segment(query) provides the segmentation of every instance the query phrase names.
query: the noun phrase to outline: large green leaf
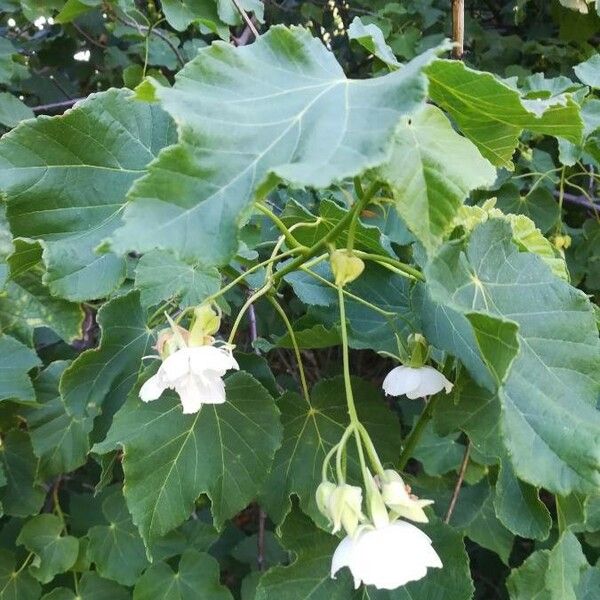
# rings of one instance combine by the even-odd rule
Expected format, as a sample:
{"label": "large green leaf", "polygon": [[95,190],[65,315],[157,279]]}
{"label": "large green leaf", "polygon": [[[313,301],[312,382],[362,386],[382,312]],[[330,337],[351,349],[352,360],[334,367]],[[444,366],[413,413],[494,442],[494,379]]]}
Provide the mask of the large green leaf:
{"label": "large green leaf", "polygon": [[275,566],[261,577],[256,592],[255,600],[300,600],[306,598],[317,600],[346,600],[352,597],[352,585],[349,573],[339,573],[336,581],[330,578],[331,558],[340,540],[316,528],[307,517],[295,509],[286,519],[282,527],[283,544],[295,553],[297,559],[288,567]]}
{"label": "large green leaf", "polygon": [[30,409],[26,415],[34,453],[40,460],[40,471],[48,476],[71,472],[85,463],[89,446],[88,436],[91,426],[90,421],[84,417],[68,415],[64,402],[59,393],[59,380],[69,362],[57,361],[50,365],[35,378],[34,384],[38,406]]}
{"label": "large green leaf", "polygon": [[[290,495],[295,493],[300,499],[300,506],[315,522],[325,525],[326,521],[317,509],[314,492],[321,481],[321,470],[324,458],[334,444],[338,443],[349,421],[343,379],[339,378],[319,382],[313,389],[308,403],[296,393],[286,392],[279,401],[284,431],[282,445],[276,454],[272,469],[263,491],[261,501],[273,521],[280,523],[291,508]],[[370,432],[383,461],[394,461],[400,450],[400,434],[399,423],[394,428],[394,417],[381,400],[381,392],[363,380],[353,379],[353,391],[361,421]],[[349,443],[349,467],[352,477],[359,477],[358,461],[354,451],[354,446]]]}
{"label": "large green leaf", "polygon": [[586,61],[579,64],[574,67],[575,73],[580,81],[593,88],[600,88],[600,54],[595,54]]}
{"label": "large green leaf", "polygon": [[544,540],[548,537],[552,521],[549,511],[540,499],[536,488],[517,478],[502,442],[501,420],[501,406],[497,394],[478,386],[467,376],[463,374],[457,381],[451,398],[436,405],[434,416],[436,427],[444,433],[462,430],[467,434],[480,460],[490,464],[501,463],[493,499],[494,509],[500,522],[513,533],[522,537]]}
{"label": "large green leaf", "polygon": [[66,571],[72,567],[76,561],[79,549],[79,543],[77,539],[68,535],[61,535],[65,525],[58,516],[51,514],[40,514],[26,522],[17,539],[17,544],[24,545],[29,551],[34,553],[35,557],[32,564],[29,568],[30,573],[43,584],[48,583],[58,574]]}
{"label": "large green leaf", "polygon": [[83,312],[77,304],[52,296],[47,286],[42,283],[46,271],[42,262],[42,249],[39,243],[30,243],[23,240],[15,240],[15,252],[9,257],[10,277],[5,289],[5,295],[0,298],[0,324],[4,331],[11,333],[27,344],[32,344],[35,328],[45,326],[51,328],[66,341],[70,343],[81,336],[81,325],[83,318]]}
{"label": "large green leaf", "polygon": [[36,479],[39,462],[33,452],[29,435],[23,430],[12,430],[4,434],[0,448],[0,459],[6,479],[6,486],[0,490],[0,498],[5,514],[13,516],[23,517],[38,513],[43,503],[45,495],[44,489],[37,483]]}
{"label": "large green leaf", "polygon": [[468,561],[461,535],[450,527],[438,522],[425,526],[425,531],[430,537],[444,565],[443,569],[431,569],[424,578],[392,591],[378,590],[371,587],[364,587],[354,592],[348,570],[344,569],[336,575],[336,580],[330,579],[331,557],[340,540],[314,528],[307,517],[296,510],[289,515],[282,527],[283,543],[296,554],[296,560],[288,567],[277,566],[268,571],[260,580],[257,588],[255,600],[349,600],[471,600],[474,590],[469,571]]}
{"label": "large green leaf", "polygon": [[180,557],[178,568],[176,572],[165,562],[159,562],[151,566],[143,575],[136,584],[133,596],[135,600],[187,600],[193,598],[197,600],[231,600],[231,593],[219,583],[219,566],[215,559],[207,554],[188,549]]}
{"label": "large green leaf", "polygon": [[539,497],[538,491],[532,486],[520,480],[515,476],[512,466],[508,460],[504,460],[501,465],[495,490],[494,505],[496,513],[501,522],[512,532],[522,537],[543,540],[548,537],[552,523],[552,519],[548,509]]}
{"label": "large green leaf", "polygon": [[[419,328],[419,319],[413,308],[411,296],[411,281],[376,264],[369,262],[361,276],[344,289],[351,295],[346,294],[346,311],[350,332],[350,345],[357,349],[372,349],[376,351],[384,350],[396,354],[398,350],[397,337],[404,339]],[[285,281],[291,284],[295,292],[304,303],[315,306],[308,313],[330,328],[339,325],[339,312],[337,308],[337,295],[329,263],[324,262],[311,268],[310,271],[317,274],[319,279],[304,271],[297,271],[285,276]]]}
{"label": "large green leaf", "polygon": [[76,598],[81,598],[81,600],[129,600],[131,596],[130,592],[125,588],[112,581],[100,577],[94,572],[84,572],[78,585],[78,594]]}
{"label": "large green leaf", "polygon": [[132,250],[143,252],[156,248],[170,249],[183,258],[200,259],[206,264],[227,263],[238,248],[237,229],[247,214],[255,193],[263,194],[281,180],[296,186],[324,187],[378,165],[386,159],[394,129],[401,116],[415,111],[423,102],[426,92],[426,79],[420,71],[435,58],[435,51],[429,51],[395,73],[371,80],[348,80],[332,54],[303,28],[275,26],[251,45],[237,48],[218,42],[204,49],[179,73],[174,87],[163,87],[154,81],[145,82],[139,93],[145,98],[158,100],[179,125],[179,144],[162,152],[147,176],[133,186],[124,215],[124,226],[113,235],[112,248],[121,253]]}
{"label": "large green leaf", "polygon": [[[585,295],[554,275],[539,257],[518,251],[512,242],[512,233],[509,225],[496,219],[475,228],[465,252],[458,243],[448,244],[426,269],[429,292],[438,306],[426,308],[423,322],[427,337],[436,345],[458,356],[475,377],[492,390],[497,387],[502,407],[502,427],[504,440],[517,475],[526,481],[564,495],[576,490],[595,489],[600,481],[600,416],[595,407],[599,390],[598,371],[600,348],[593,310]],[[497,345],[481,342],[498,339]]]}
{"label": "large green leaf", "polygon": [[427,574],[424,578],[392,591],[379,590],[369,587],[359,592],[359,600],[469,600],[473,598],[474,588],[471,578],[469,567],[469,559],[465,549],[462,537],[456,530],[440,522],[434,522],[423,527],[428,536],[432,539],[432,544],[442,561],[444,567],[440,569],[429,569]]}
{"label": "large green leaf", "polygon": [[455,132],[450,123],[441,110],[433,106],[427,106],[415,115],[403,118],[395,134],[391,159],[381,170],[381,176],[392,188],[396,208],[410,230],[423,244],[428,251],[434,250],[451,228],[457,210],[473,189],[490,185],[495,181],[496,171],[488,161],[483,158],[475,145]]}
{"label": "large green leaf", "polygon": [[34,351],[8,335],[1,335],[0,340],[0,400],[14,400],[24,402],[30,402],[36,399],[28,372],[35,367],[40,366],[41,362]]}
{"label": "large green leaf", "polygon": [[391,69],[396,69],[401,67],[392,50],[386,43],[384,35],[380,28],[373,23],[364,24],[359,17],[355,17],[348,28],[348,39],[355,40],[369,52],[387,65]]}
{"label": "large green leaf", "polygon": [[136,271],[135,287],[140,290],[142,306],[151,306],[179,295],[179,304],[183,307],[191,306],[199,304],[209,296],[217,292],[220,288],[221,280],[218,270],[213,267],[204,267],[200,264],[188,264],[174,257],[171,253],[162,251],[153,251],[144,255],[137,264]]}
{"label": "large green leaf", "polygon": [[93,417],[105,410],[112,414],[119,408],[131,388],[135,383],[142,367],[141,362],[142,357],[150,353],[152,332],[146,327],[146,315],[139,302],[139,292],[132,292],[124,296],[118,297],[104,305],[98,313],[98,320],[102,333],[99,347],[88,350],[79,356],[66,370],[60,382],[60,390],[69,414],[78,417],[89,416]]}
{"label": "large green leaf", "polygon": [[26,106],[21,100],[12,94],[4,92],[0,93],[0,124],[10,128],[14,127],[19,124],[22,120],[33,118],[34,114],[30,107]]}
{"label": "large green leaf", "polygon": [[512,600],[530,600],[534,598],[542,600],[581,600],[578,590],[578,586],[581,576],[589,566],[576,537],[572,532],[566,531],[551,550],[543,550],[535,552],[517,569],[513,570],[507,582],[507,586]]}
{"label": "large green leaf", "polygon": [[430,96],[438,105],[449,113],[466,136],[474,142],[484,156],[497,166],[512,167],[511,158],[523,129],[566,139],[576,145],[581,141],[583,126],[579,107],[568,93],[547,101],[541,100],[523,100],[519,92],[489,73],[476,71],[467,67],[460,61],[439,60],[428,67],[427,72],[430,83]]}
{"label": "large green leaf", "polygon": [[170,119],[162,110],[132,100],[131,93],[125,90],[112,90],[90,96],[64,115],[56,117],[43,117],[25,122],[3,137],[0,143],[0,188],[7,194],[9,222],[14,235],[39,240],[44,248],[44,260],[48,269],[43,281],[48,283],[53,294],[73,300],[85,300],[103,297],[115,288],[125,276],[125,264],[122,258],[109,253],[98,255],[93,250],[113,230],[126,193],[133,182],[145,172],[146,166],[173,138],[174,128]]}
{"label": "large green leaf", "polygon": [[41,594],[41,586],[30,574],[26,569],[17,573],[15,557],[12,553],[4,549],[0,549],[0,599],[5,600],[38,600]]}
{"label": "large green leaf", "polygon": [[100,454],[122,446],[124,452],[125,495],[130,512],[146,543],[172,530],[191,514],[196,499],[204,492],[211,498],[213,515],[218,526],[245,507],[257,494],[266,477],[281,436],[277,409],[271,396],[252,376],[239,372],[226,379],[227,402],[221,405],[207,405],[194,415],[183,415],[179,399],[172,393],[152,403],[143,404],[134,393],[115,417],[107,439],[93,448]]}
{"label": "large green leaf", "polygon": [[95,564],[97,572],[103,577],[113,580],[124,585],[134,585],[142,572],[148,565],[143,543],[127,509],[121,490],[116,490],[105,499],[102,504],[102,511],[107,521],[107,525],[98,525],[91,528],[88,533],[89,540],[88,551],[88,559]]}

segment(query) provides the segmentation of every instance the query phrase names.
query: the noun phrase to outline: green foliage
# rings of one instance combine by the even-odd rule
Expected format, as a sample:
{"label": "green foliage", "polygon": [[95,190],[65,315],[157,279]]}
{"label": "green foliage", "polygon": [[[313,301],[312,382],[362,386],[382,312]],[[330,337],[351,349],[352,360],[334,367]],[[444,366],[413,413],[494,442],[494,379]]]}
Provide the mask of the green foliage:
{"label": "green foliage", "polygon": [[[490,600],[593,600],[600,590],[600,355],[598,294],[600,290],[600,8],[597,1],[571,0],[466,3],[464,60],[450,60],[451,9],[446,0],[352,0],[345,2],[258,0],[107,0],[5,0],[0,10],[0,600]],[[347,568],[331,578],[331,558],[342,538],[332,534],[331,506],[314,495],[323,478],[361,488],[364,519],[374,520],[384,469],[398,471],[417,496],[434,501],[424,509],[430,523],[419,523],[444,565],[392,590],[354,585]],[[383,395],[381,382],[398,363],[418,369],[425,363],[443,373],[450,386],[424,401]],[[330,261],[332,251],[359,266],[359,276],[338,290]],[[223,378],[204,350],[238,361]],[[193,414],[183,413],[181,400],[188,393],[209,403]],[[206,301],[211,311],[193,311]]]}

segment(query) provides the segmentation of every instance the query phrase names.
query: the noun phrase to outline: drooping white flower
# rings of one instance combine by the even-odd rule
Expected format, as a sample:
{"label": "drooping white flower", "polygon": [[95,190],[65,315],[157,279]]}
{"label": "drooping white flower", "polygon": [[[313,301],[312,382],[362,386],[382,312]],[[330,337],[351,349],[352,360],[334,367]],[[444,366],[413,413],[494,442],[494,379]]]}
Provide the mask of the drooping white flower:
{"label": "drooping white flower", "polygon": [[414,399],[432,395],[437,393],[443,389],[448,393],[452,390],[453,385],[444,375],[434,368],[430,366],[424,366],[417,368],[402,366],[397,366],[385,378],[382,387],[387,395],[396,396],[405,395],[410,399]]}
{"label": "drooping white flower", "polygon": [[192,347],[184,346],[172,353],[164,360],[157,373],[146,381],[139,392],[140,397],[145,403],[159,398],[165,389],[174,389],[180,397],[183,408],[183,413],[190,414],[198,412],[203,404],[220,404],[226,401],[225,388],[222,378],[229,369],[239,369],[238,364],[232,355],[231,350],[208,345]]}
{"label": "drooping white flower", "polygon": [[365,518],[362,512],[362,488],[342,483],[336,485],[330,482],[326,481],[321,483],[317,489],[316,496],[317,505],[321,513],[328,518],[333,527],[332,532],[335,534],[343,528],[350,536],[354,533],[358,526],[360,521]]}
{"label": "drooping white flower", "polygon": [[420,499],[411,493],[410,487],[406,485],[400,475],[395,470],[386,470],[378,477],[382,496],[386,505],[397,515],[415,522],[427,523],[428,519],[423,509],[425,507],[433,504],[433,500]]}
{"label": "drooping white flower", "polygon": [[439,568],[443,566],[440,558],[433,548],[429,537],[418,528],[404,521],[396,521],[390,524],[377,528],[368,525],[360,528],[354,537],[348,536],[339,544],[332,558],[331,577],[335,579],[335,575],[342,567],[348,567],[353,576],[356,589],[362,584],[373,585],[379,589],[395,589],[409,582],[418,580],[425,576],[428,568]]}

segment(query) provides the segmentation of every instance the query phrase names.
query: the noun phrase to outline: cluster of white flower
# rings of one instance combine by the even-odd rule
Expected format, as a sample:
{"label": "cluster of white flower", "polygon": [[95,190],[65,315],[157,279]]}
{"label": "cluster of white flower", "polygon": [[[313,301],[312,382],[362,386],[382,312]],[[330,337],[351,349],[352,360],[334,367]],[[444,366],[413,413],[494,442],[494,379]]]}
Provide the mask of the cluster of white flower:
{"label": "cluster of white flower", "polygon": [[[329,519],[334,534],[344,530],[347,535],[338,546],[332,558],[331,577],[344,567],[350,568],[357,589],[362,583],[382,589],[394,589],[425,576],[428,568],[442,568],[442,563],[428,536],[408,520],[418,523],[428,523],[424,508],[434,502],[416,497],[396,470],[382,468],[366,429],[357,430],[357,423],[351,423],[347,431],[356,435],[359,444],[362,435],[372,452],[377,473],[374,477],[365,464],[361,465],[364,483],[366,511],[363,511],[363,488],[346,483],[344,474],[339,471],[336,484],[325,477],[315,493],[318,509]],[[162,362],[157,372],[144,383],[139,394],[144,403],[158,399],[166,389],[174,389],[180,398],[184,414],[198,413],[203,404],[220,404],[226,401],[225,385],[222,378],[228,370],[239,368],[229,345],[217,345],[213,336],[219,329],[220,317],[209,305],[196,308],[189,331],[170,320],[170,328],[160,333],[156,347]],[[383,389],[387,395],[404,395],[412,399],[425,397],[445,390],[447,394],[453,386],[441,373],[431,366],[397,366],[384,378]],[[327,472],[327,464],[334,452],[343,453],[350,435],[345,435],[325,461],[323,473]],[[422,338],[415,338],[412,365],[419,364],[417,345],[423,344]]]}

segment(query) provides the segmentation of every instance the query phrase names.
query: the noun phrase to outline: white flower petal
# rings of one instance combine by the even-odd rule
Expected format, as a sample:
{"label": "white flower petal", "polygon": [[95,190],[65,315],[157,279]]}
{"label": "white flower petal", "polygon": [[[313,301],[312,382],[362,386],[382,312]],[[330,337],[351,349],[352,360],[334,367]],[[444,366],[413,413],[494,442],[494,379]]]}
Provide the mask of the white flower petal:
{"label": "white flower petal", "polygon": [[139,392],[139,396],[141,400],[145,402],[149,402],[158,399],[166,388],[168,386],[164,386],[160,377],[158,373],[148,379],[142,386]]}
{"label": "white flower petal", "polygon": [[421,383],[421,379],[419,369],[403,366],[397,366],[384,379],[382,387],[386,395],[397,396],[407,394],[413,390],[417,389]]}
{"label": "white flower petal", "polygon": [[431,545],[431,540],[418,528],[404,521],[397,521],[389,525],[378,528],[364,528],[354,539],[347,537],[338,547],[332,561],[332,577],[341,567],[349,566],[355,580],[382,589],[395,589],[409,582],[420,579],[426,575],[427,569],[433,567],[438,568],[442,567],[441,560]]}
{"label": "white flower petal", "polygon": [[196,374],[202,374],[208,371],[216,374],[222,377],[229,369],[239,369],[239,365],[233,357],[231,351],[221,348],[206,345],[189,348],[190,366],[191,370]]}
{"label": "white flower petal", "polygon": [[205,377],[201,378],[191,373],[175,384],[175,388],[180,397],[184,414],[192,414],[198,412],[203,404],[222,404],[226,401],[225,387],[222,380],[218,377]]}
{"label": "white flower petal", "polygon": [[167,357],[162,364],[159,371],[165,382],[172,386],[180,379],[186,376],[190,371],[190,355],[189,348],[182,348]]}
{"label": "white flower petal", "polygon": [[[331,576],[334,580],[337,572],[344,567],[350,567],[352,556],[354,549],[354,541],[352,537],[347,536],[340,543],[333,554],[331,568]],[[361,580],[353,574],[355,589],[357,589],[361,584]]]}
{"label": "white flower petal", "polygon": [[445,376],[434,368],[429,366],[424,366],[419,369],[421,380],[419,386],[406,394],[409,399],[414,399],[432,395],[438,393],[444,388],[448,394],[453,386],[451,382],[447,380]]}

